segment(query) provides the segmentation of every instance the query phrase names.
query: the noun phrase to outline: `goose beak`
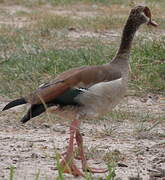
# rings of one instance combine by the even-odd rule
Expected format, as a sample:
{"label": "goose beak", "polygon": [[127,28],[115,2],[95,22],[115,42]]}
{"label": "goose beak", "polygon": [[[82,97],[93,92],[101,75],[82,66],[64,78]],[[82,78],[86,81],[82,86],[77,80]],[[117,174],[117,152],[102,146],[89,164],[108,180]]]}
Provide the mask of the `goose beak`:
{"label": "goose beak", "polygon": [[153,21],[150,19],[148,23],[147,24],[147,25],[151,25],[155,27],[159,26],[158,25],[155,21]]}
{"label": "goose beak", "polygon": [[149,20],[147,24],[147,25],[151,25],[155,27],[159,26],[158,25],[156,22],[151,19],[151,12],[149,8],[147,7],[145,7],[144,10],[145,15],[149,18]]}

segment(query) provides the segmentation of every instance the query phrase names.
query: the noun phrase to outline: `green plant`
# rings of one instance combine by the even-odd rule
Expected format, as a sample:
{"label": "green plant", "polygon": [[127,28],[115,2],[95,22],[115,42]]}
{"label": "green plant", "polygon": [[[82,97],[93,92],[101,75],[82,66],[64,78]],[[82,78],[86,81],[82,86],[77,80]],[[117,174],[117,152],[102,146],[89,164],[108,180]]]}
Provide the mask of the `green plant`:
{"label": "green plant", "polygon": [[12,167],[11,165],[10,170],[9,180],[14,180],[14,171],[15,167],[13,165]]}
{"label": "green plant", "polygon": [[58,169],[58,175],[57,180],[64,180],[64,175],[63,171],[65,171],[61,168],[60,161],[60,154],[56,153],[56,158],[55,156],[57,171]]}
{"label": "green plant", "polygon": [[35,180],[39,180],[40,172],[40,171],[39,169],[36,175]]}
{"label": "green plant", "polygon": [[114,180],[114,179],[116,175],[115,171],[115,167],[114,164],[108,164],[108,168],[109,172],[108,170],[108,176],[107,174],[106,180]]}

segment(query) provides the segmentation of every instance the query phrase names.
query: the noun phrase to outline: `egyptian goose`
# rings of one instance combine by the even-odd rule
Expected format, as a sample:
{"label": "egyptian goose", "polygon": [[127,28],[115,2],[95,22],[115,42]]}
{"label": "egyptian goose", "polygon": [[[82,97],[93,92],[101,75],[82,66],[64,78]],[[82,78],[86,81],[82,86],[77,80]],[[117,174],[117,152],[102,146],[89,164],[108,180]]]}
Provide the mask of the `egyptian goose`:
{"label": "egyptian goose", "polygon": [[[122,34],[121,43],[118,51],[116,55],[110,63],[102,65],[94,66],[88,66],[76,68],[67,71],[57,76],[57,77],[54,81],[45,84],[40,87],[34,92],[25,97],[17,99],[9,103],[4,107],[3,111],[18,105],[28,103],[32,105],[26,115],[21,119],[21,122],[24,123],[33,118],[41,114],[48,108],[52,106],[56,106],[57,107],[55,112],[60,114],[62,116],[67,116],[66,118],[72,117],[72,122],[70,126],[70,135],[69,144],[66,152],[61,162],[61,167],[64,168],[64,172],[73,174],[75,176],[84,176],[83,172],[80,171],[75,164],[73,159],[74,155],[73,150],[73,143],[75,138],[77,143],[82,163],[82,168],[84,171],[97,172],[106,172],[107,170],[103,169],[99,169],[89,168],[83,149],[83,140],[79,130],[80,123],[82,119],[86,118],[90,119],[101,115],[112,110],[119,102],[122,99],[126,92],[128,82],[129,66],[129,62],[130,52],[132,41],[135,33],[141,24],[146,23],[153,26],[158,26],[155,22],[151,20],[151,13],[149,8],[144,6],[137,6],[131,10],[130,14],[127,21]],[[68,112],[72,114],[72,116],[68,116]]]}

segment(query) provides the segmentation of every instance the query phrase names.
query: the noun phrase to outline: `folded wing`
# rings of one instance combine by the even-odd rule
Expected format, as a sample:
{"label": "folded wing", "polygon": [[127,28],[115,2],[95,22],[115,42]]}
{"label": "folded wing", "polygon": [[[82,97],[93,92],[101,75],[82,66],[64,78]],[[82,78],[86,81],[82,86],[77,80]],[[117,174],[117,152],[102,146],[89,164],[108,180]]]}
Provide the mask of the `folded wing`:
{"label": "folded wing", "polygon": [[121,73],[115,69],[114,69],[107,64],[108,65],[94,66],[89,66],[77,68],[72,69],[61,74],[52,82],[46,84],[37,89],[37,90],[29,95],[25,98],[30,104],[40,104],[44,102],[48,102],[56,98],[64,93],[70,89],[74,87],[80,87],[87,88],[96,83],[101,82],[111,81],[117,79],[121,77]]}

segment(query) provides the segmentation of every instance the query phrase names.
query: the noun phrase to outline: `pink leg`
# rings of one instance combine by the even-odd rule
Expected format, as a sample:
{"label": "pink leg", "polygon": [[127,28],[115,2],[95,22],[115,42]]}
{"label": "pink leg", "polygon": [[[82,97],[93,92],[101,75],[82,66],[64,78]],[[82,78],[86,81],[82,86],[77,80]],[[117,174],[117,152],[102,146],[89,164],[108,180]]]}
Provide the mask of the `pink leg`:
{"label": "pink leg", "polygon": [[74,163],[73,161],[74,157],[73,147],[74,137],[77,129],[78,129],[80,122],[78,120],[74,120],[71,124],[70,129],[70,135],[68,148],[67,149],[67,153],[66,151],[65,156],[61,162],[61,166],[63,169],[65,174],[66,173],[73,174],[75,176],[84,176],[83,174],[77,167]]}
{"label": "pink leg", "polygon": [[76,133],[76,140],[78,147],[79,153],[82,163],[82,167],[83,171],[88,171],[92,173],[104,173],[108,171],[108,169],[102,169],[92,168],[87,165],[87,161],[85,155],[83,147],[83,140],[82,136],[77,128]]}

